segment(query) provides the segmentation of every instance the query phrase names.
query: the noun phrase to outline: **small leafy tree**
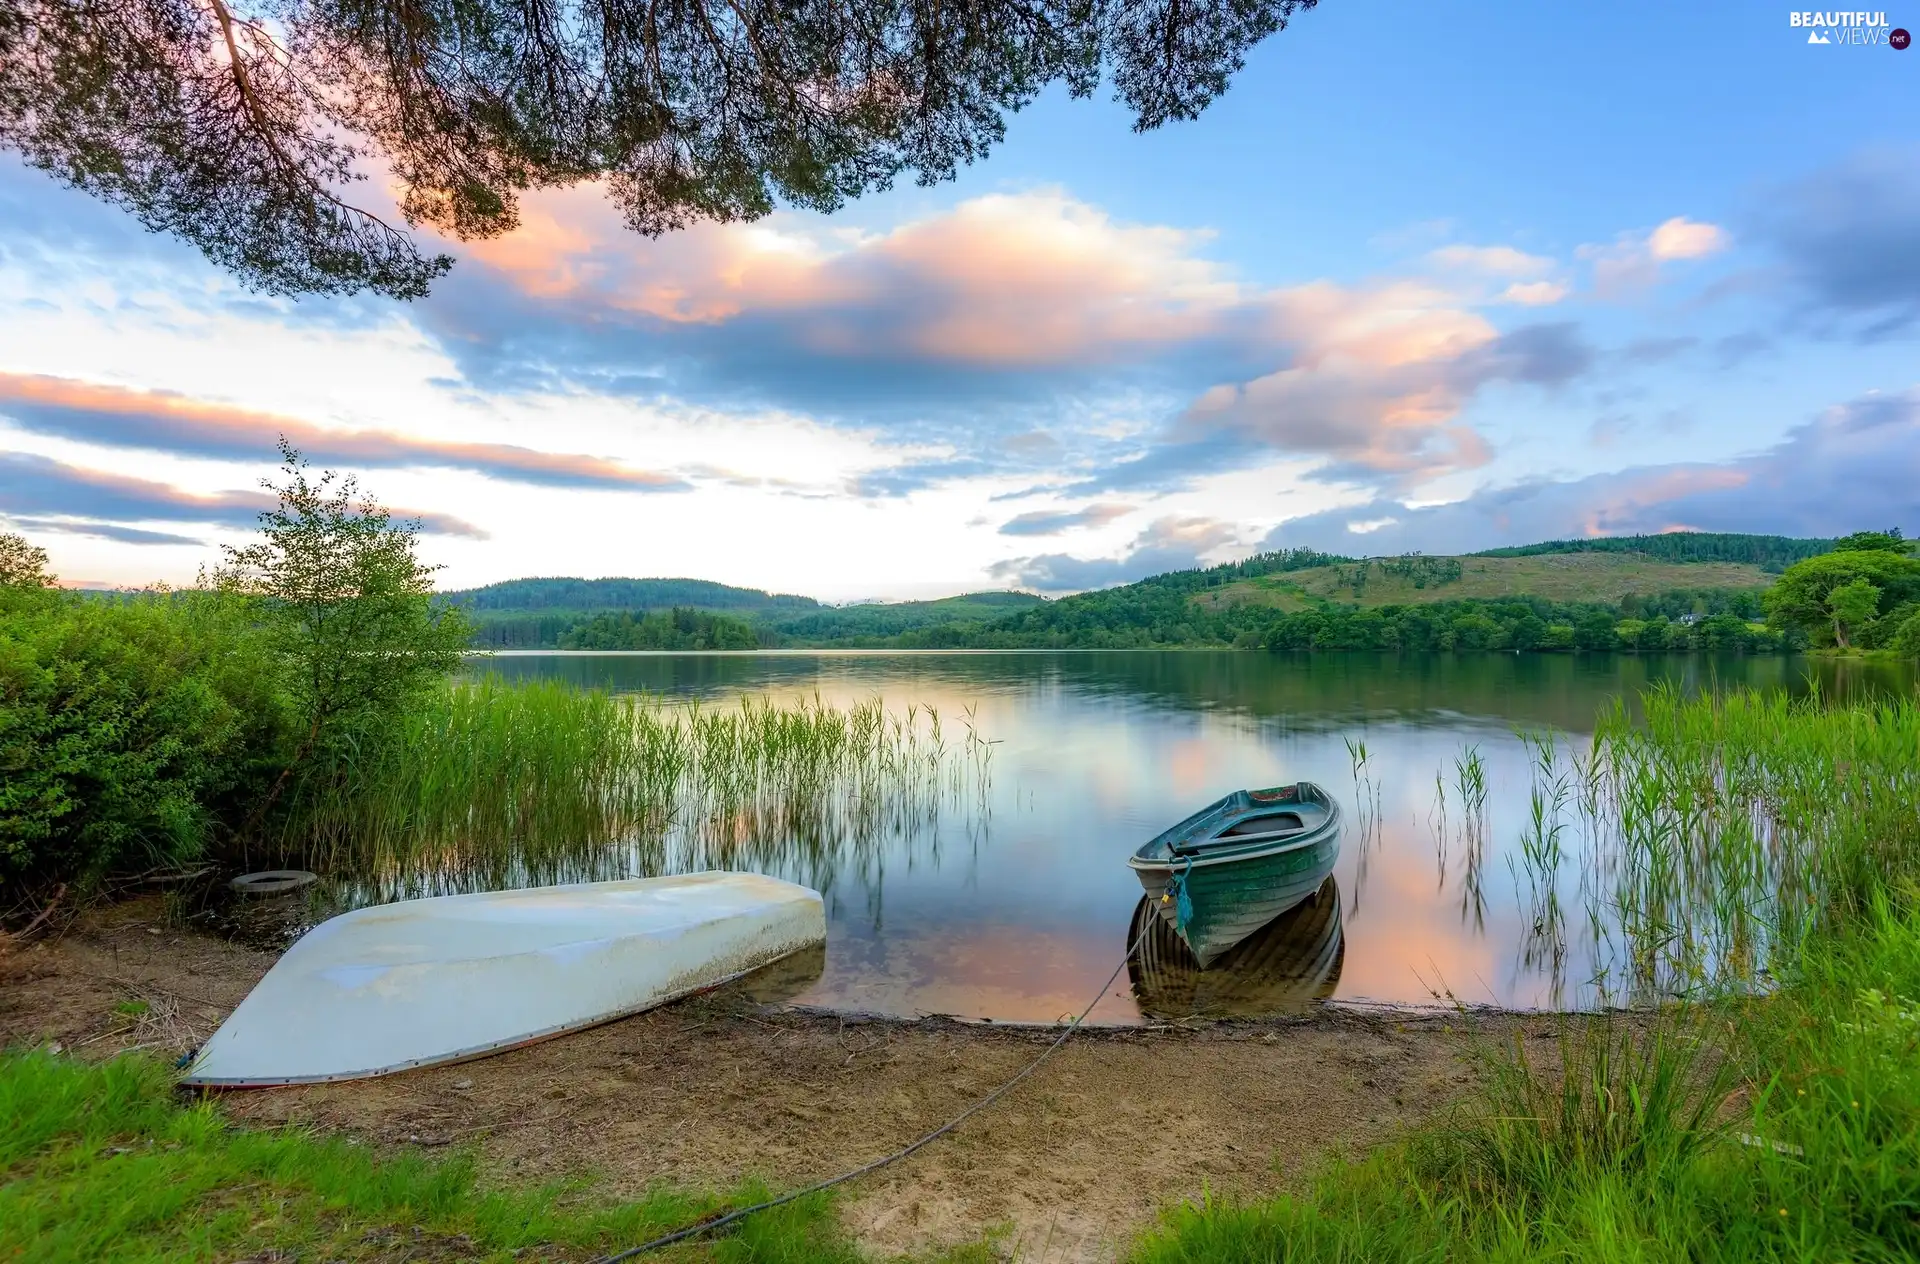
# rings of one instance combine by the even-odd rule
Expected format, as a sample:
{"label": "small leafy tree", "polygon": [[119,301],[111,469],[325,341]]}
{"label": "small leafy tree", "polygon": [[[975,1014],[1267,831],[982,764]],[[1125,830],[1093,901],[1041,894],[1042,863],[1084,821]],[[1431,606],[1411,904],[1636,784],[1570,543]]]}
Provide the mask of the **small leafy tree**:
{"label": "small leafy tree", "polygon": [[1892,638],[1891,647],[1895,652],[1906,657],[1920,658],[1920,612],[1916,612],[1907,617],[1898,627]]}
{"label": "small leafy tree", "polygon": [[262,481],[280,502],[261,516],[262,538],[242,548],[226,547],[226,562],[210,576],[218,589],[252,600],[282,667],[301,734],[291,756],[246,825],[256,828],[294,776],[347,737],[377,741],[425,690],[456,668],[470,632],[461,610],[433,601],[432,567],[416,556],[418,521],[397,521],[361,490],[354,477],[327,470],[313,476],[305,459],[282,437],[283,482]]}
{"label": "small leafy tree", "polygon": [[47,570],[48,556],[45,550],[33,545],[20,535],[11,533],[0,533],[0,586],[22,588],[37,588],[52,587],[54,580]]}
{"label": "small leafy tree", "polygon": [[1830,591],[1826,603],[1833,619],[1833,630],[1836,643],[1842,647],[1850,646],[1849,634],[1858,634],[1879,612],[1882,590],[1864,578],[1856,578]]}
{"label": "small leafy tree", "polygon": [[1835,541],[1833,547],[1834,552],[1859,552],[1874,551],[1901,554],[1912,552],[1917,542],[1906,540],[1900,527],[1883,531],[1868,531],[1856,532]]}
{"label": "small leafy tree", "polygon": [[[1847,644],[1846,637],[1868,619],[1920,597],[1920,559],[1906,555],[1903,544],[1900,550],[1881,548],[1845,548],[1813,557],[1789,566],[1762,599],[1770,621],[1775,627],[1800,629],[1817,643]],[[1837,591],[1858,583],[1877,590],[1876,609],[1863,618],[1857,606],[1862,590],[1856,589],[1842,601],[1857,619],[1851,624],[1828,603]],[[1891,533],[1862,533],[1898,543]]]}

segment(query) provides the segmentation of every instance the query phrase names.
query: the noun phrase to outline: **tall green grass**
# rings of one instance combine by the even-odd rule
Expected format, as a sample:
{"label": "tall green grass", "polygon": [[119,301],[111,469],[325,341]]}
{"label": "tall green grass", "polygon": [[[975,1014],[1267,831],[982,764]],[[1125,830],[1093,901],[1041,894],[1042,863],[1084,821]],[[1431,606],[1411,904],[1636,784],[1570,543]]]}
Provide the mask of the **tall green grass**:
{"label": "tall green grass", "polygon": [[280,850],[314,868],[362,883],[369,898],[712,867],[787,867],[827,883],[837,861],[870,857],[881,844],[919,832],[952,806],[970,809],[983,802],[992,749],[965,713],[958,735],[931,706],[889,712],[878,699],[841,708],[812,697],[786,706],[755,696],[724,707],[671,705],[657,698],[579,689],[551,682],[511,684],[489,677],[440,689],[379,743],[346,750],[335,775],[306,786],[286,816]]}
{"label": "tall green grass", "polygon": [[1554,1019],[1554,1038],[1487,1042],[1480,1089],[1456,1108],[1357,1162],[1329,1164],[1294,1194],[1251,1204],[1212,1200],[1176,1208],[1132,1250],[1134,1264],[1258,1261],[1910,1261],[1920,1257],[1920,710],[1909,700],[1837,706],[1743,693],[1691,699],[1656,691],[1635,722],[1622,707],[1603,717],[1586,756],[1535,744],[1536,794],[1517,868],[1544,879],[1569,818],[1586,846],[1578,878],[1586,898],[1611,907],[1591,915],[1625,940],[1635,974],[1627,995],[1658,1007]]}
{"label": "tall green grass", "polygon": [[1646,693],[1637,720],[1619,703],[1600,719],[1589,759],[1580,768],[1594,883],[1587,898],[1604,902],[1621,938],[1619,996],[1641,1000],[1736,983],[1761,983],[1794,960],[1806,936],[1822,926],[1842,926],[1860,915],[1887,884],[1920,875],[1920,707],[1908,699],[1838,706],[1746,691],[1686,700],[1669,689]]}

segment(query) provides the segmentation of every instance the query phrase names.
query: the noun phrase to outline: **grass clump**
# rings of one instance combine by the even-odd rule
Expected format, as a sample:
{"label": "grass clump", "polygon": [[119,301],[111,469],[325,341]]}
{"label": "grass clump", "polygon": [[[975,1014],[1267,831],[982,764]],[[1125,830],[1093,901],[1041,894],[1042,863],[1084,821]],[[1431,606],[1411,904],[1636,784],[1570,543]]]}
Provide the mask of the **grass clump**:
{"label": "grass clump", "polygon": [[[182,1105],[173,1095],[170,1076],[161,1064],[132,1055],[92,1066],[36,1051],[0,1053],[0,1258],[58,1264],[99,1261],[198,1261],[241,1257],[365,1261],[394,1259],[500,1261],[518,1258],[583,1261],[622,1248],[763,1194],[746,1187],[729,1200],[659,1189],[634,1202],[613,1203],[579,1183],[515,1190],[490,1188],[478,1181],[472,1156],[458,1153],[444,1159],[375,1155],[363,1146],[294,1129],[233,1129],[212,1104]],[[661,1259],[792,1264],[853,1264],[861,1259],[822,1196],[752,1217],[730,1238],[663,1251]]]}
{"label": "grass clump", "polygon": [[1796,1258],[1920,1259],[1920,891],[1910,887],[1897,894],[1883,893],[1848,926],[1810,942],[1780,1002],[1759,1006],[1749,1033],[1747,1077],[1755,1087],[1750,1127],[1770,1142],[1752,1168],[1756,1201],[1787,1210],[1796,1235],[1810,1248]]}

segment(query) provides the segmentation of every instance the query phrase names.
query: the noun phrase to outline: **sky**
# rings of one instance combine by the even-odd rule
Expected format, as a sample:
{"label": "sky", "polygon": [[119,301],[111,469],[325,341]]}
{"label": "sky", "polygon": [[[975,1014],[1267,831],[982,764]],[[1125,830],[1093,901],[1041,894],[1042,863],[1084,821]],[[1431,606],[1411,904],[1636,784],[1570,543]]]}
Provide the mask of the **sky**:
{"label": "sky", "polygon": [[[1003,145],[948,184],[898,187],[827,215],[781,210],[758,222],[638,238],[591,185],[528,197],[519,230],[492,242],[446,245],[457,263],[427,299],[274,298],[248,292],[193,250],[0,154],[0,525],[44,546],[65,583],[182,584],[251,532],[283,433],[317,465],[353,471],[382,502],[423,521],[422,549],[447,589],[530,575],[697,577],[838,601],[916,598],[1011,586],[1054,595],[1300,545],[1352,555],[1456,552],[1552,538],[1687,529],[1823,535],[1920,523],[1920,53],[1795,25],[1783,5],[1326,1],[1254,50],[1230,90],[1199,119],[1136,135],[1120,105],[1052,92],[1012,119]],[[1887,23],[1920,27],[1919,0]]]}

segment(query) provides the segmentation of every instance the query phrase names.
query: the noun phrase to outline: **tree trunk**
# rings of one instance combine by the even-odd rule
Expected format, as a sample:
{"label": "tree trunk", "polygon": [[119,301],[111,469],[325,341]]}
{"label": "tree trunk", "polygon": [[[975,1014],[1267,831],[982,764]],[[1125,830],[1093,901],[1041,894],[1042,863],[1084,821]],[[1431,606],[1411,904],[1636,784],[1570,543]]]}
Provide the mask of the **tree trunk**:
{"label": "tree trunk", "polygon": [[311,724],[307,736],[287,766],[282,769],[262,801],[249,816],[238,832],[243,849],[247,847],[253,833],[264,821],[265,817],[283,791],[292,774],[311,753],[316,744],[322,721],[317,714]]}

